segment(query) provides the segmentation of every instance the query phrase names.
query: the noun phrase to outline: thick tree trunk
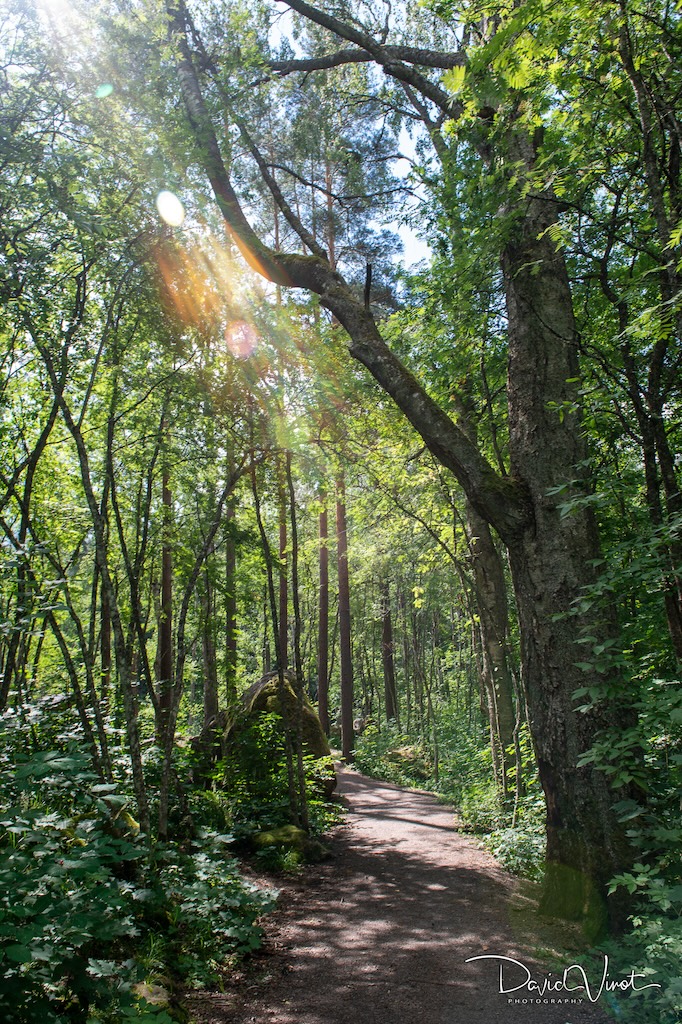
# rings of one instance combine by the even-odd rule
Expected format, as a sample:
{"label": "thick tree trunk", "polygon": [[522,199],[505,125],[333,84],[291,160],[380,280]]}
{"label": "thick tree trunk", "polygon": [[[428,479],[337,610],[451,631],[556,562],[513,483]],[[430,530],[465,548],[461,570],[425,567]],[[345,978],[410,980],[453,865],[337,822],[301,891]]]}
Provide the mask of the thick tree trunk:
{"label": "thick tree trunk", "polygon": [[342,474],[337,479],[336,523],[338,576],[339,613],[340,668],[341,678],[341,718],[342,752],[344,758],[348,761],[352,760],[354,744],[353,719],[353,673],[351,639],[351,622],[347,543],[347,533],[345,499],[345,482]]}
{"label": "thick tree trunk", "polygon": [[[611,807],[616,797],[602,773],[578,766],[578,759],[594,742],[606,721],[612,727],[626,717],[615,679],[603,713],[576,714],[571,694],[587,680],[575,663],[585,660],[585,650],[576,642],[584,625],[594,634],[611,630],[575,617],[575,602],[593,579],[592,561],[599,553],[598,538],[578,484],[584,459],[580,420],[574,411],[579,399],[572,300],[564,261],[546,232],[556,220],[556,205],[551,194],[520,194],[514,198],[515,230],[504,250],[503,263],[509,326],[509,368],[508,387],[511,478],[501,477],[478,449],[386,346],[369,309],[330,265],[308,233],[293,225],[313,255],[279,254],[267,248],[249,224],[230,180],[193,63],[182,9],[168,4],[169,26],[178,53],[177,70],[190,120],[215,197],[234,240],[249,265],[275,283],[313,291],[349,333],[351,355],[363,364],[413,424],[434,456],[455,475],[477,513],[492,525],[508,548],[519,614],[522,657],[529,702],[530,722],[548,807],[548,857],[551,866],[561,866],[576,885],[561,884],[561,872],[550,867],[548,897],[557,906],[564,891],[566,912],[599,914],[594,891],[605,892],[607,880],[631,864],[631,852]],[[453,99],[405,63],[390,57],[382,45],[317,11],[314,20],[363,47],[391,74],[412,86],[450,115]],[[532,174],[534,154],[522,128],[509,127],[506,160]],[[576,498],[573,513],[563,517],[560,503]],[[289,4],[310,14],[301,0]]]}
{"label": "thick tree trunk", "polygon": [[[612,623],[600,625],[576,615],[575,602],[594,578],[592,566],[600,553],[598,538],[581,477],[586,456],[578,414],[576,338],[571,295],[564,260],[545,231],[555,218],[555,205],[544,197],[530,200],[503,257],[509,328],[509,365],[508,390],[511,472],[530,496],[531,520],[508,548],[519,616],[522,662],[528,694],[531,729],[547,804],[547,857],[549,866],[546,905],[570,915],[600,915],[596,893],[630,860],[626,839],[611,807],[617,798],[604,774],[590,767],[578,767],[579,756],[591,747],[602,728],[628,722],[624,694],[605,711],[575,712],[573,691],[594,680],[576,666],[590,654],[578,641],[585,626],[592,635],[610,632]],[[560,506],[573,499],[574,508],[568,514]],[[620,912],[614,901],[613,918]]]}
{"label": "thick tree trunk", "polygon": [[318,657],[317,661],[318,683],[318,714],[325,733],[329,735],[330,728],[328,702],[329,680],[329,575],[328,530],[328,515],[326,507],[319,513],[319,594],[318,617]]}

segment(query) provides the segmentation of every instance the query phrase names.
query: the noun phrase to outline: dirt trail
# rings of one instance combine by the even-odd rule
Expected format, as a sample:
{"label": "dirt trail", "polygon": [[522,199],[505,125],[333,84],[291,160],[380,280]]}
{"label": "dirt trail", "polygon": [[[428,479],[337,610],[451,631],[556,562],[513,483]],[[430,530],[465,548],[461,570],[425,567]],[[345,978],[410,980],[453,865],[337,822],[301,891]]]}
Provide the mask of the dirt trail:
{"label": "dirt trail", "polygon": [[[548,971],[535,965],[513,919],[524,915],[510,910],[510,899],[519,886],[490,856],[453,828],[452,812],[428,794],[406,790],[346,770],[340,774],[339,791],[349,809],[347,822],[337,830],[332,842],[335,859],[282,886],[279,911],[269,920],[267,948],[224,994],[191,996],[188,1004],[198,1024],[400,1024],[602,1024],[608,1019],[587,1000],[575,1005],[548,1001],[579,997],[556,993],[537,1004],[526,988],[510,994],[500,993],[499,963],[489,959],[466,964],[467,957],[501,955],[524,962],[540,984]],[[507,965],[503,983],[506,990],[524,981],[523,969]]]}

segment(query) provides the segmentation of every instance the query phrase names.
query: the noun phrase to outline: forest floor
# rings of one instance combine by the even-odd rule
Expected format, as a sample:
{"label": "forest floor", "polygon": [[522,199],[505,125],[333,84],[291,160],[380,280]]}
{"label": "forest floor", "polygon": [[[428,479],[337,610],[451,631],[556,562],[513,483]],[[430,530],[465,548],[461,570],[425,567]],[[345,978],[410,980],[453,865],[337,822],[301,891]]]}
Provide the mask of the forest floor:
{"label": "forest floor", "polygon": [[[505,964],[502,983],[499,961],[485,959],[466,964],[471,956],[505,956],[522,962],[540,986],[551,970],[554,982],[573,961],[571,934],[554,930],[537,917],[532,896],[472,839],[456,831],[452,810],[440,804],[434,796],[376,781],[346,769],[339,774],[339,793],[348,811],[346,821],[334,830],[330,843],[334,858],[299,875],[276,880],[281,893],[278,908],[268,919],[265,947],[229,978],[224,992],[187,994],[186,1005],[197,1024],[470,1024],[602,1024],[609,1019],[581,993],[550,992],[542,999],[527,987],[508,993],[528,976],[522,967]],[[536,949],[555,949],[558,942],[564,950],[559,966],[540,966]]]}

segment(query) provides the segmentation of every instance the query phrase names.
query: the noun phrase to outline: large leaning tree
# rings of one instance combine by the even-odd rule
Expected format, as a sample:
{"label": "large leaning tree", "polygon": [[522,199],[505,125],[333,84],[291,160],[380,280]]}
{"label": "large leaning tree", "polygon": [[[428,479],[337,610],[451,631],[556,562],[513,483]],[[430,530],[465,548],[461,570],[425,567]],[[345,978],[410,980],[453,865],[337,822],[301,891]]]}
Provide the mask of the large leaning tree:
{"label": "large leaning tree", "polygon": [[[547,127],[562,96],[557,77],[579,47],[582,62],[623,67],[622,41],[632,29],[627,0],[603,3],[595,14],[577,0],[557,9],[543,0],[520,3],[443,2],[386,5],[384,22],[367,6],[344,0],[315,7],[303,0],[276,0],[269,4],[186,5],[185,0],[167,0],[161,58],[166,86],[183,97],[191,160],[204,172],[234,242],[249,265],[280,288],[312,292],[347,333],[349,350],[400,408],[433,455],[459,482],[475,515],[493,528],[507,549],[519,618],[522,662],[535,748],[547,805],[547,906],[579,917],[603,906],[608,881],[631,862],[631,849],[612,805],[627,794],[614,791],[604,774],[580,759],[603,729],[633,722],[627,690],[617,672],[600,676],[602,698],[577,714],[574,693],[585,684],[585,637],[596,646],[616,643],[616,624],[602,611],[597,622],[578,600],[593,581],[601,544],[591,507],[588,456],[581,420],[579,346],[572,291],[561,241],[564,203],[554,186],[559,168]],[[459,156],[495,201],[485,246],[492,255],[491,279],[499,290],[508,350],[507,404],[508,472],[492,465],[469,428],[438,403],[384,341],[369,287],[335,259],[316,224],[310,184],[300,169],[286,167],[286,118],[322,75],[328,88],[337,74],[339,107],[375,103],[377,117],[419,126],[418,153],[423,152],[444,213],[456,238]],[[595,34],[593,51],[571,40],[571,26],[591,17]],[[276,210],[280,228],[276,242],[258,211],[258,198]],[[286,12],[285,26],[301,42],[297,54],[271,28]],[[668,18],[663,4],[653,3],[649,27]],[[617,924],[624,911],[613,896],[608,902],[610,922]],[[632,89],[623,102],[636,110],[638,97]]]}

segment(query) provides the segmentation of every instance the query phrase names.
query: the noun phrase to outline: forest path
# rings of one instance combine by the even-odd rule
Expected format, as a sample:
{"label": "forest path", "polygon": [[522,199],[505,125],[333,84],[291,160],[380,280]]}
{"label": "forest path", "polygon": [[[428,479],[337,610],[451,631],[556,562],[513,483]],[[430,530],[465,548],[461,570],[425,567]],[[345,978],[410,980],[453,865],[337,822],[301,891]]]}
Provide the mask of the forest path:
{"label": "forest path", "polygon": [[[349,811],[346,822],[335,831],[332,841],[334,859],[282,884],[279,910],[269,919],[267,947],[224,993],[191,995],[187,1002],[197,1024],[403,1024],[600,1024],[608,1019],[586,1000],[577,1005],[529,1004],[527,989],[509,995],[499,992],[499,964],[489,959],[466,964],[466,958],[495,953],[523,961],[539,982],[548,973],[534,964],[526,941],[535,924],[523,910],[518,883],[470,839],[454,830],[452,811],[426,793],[404,789],[345,770],[339,774],[339,792]],[[524,980],[521,968],[510,968],[504,979],[506,989]]]}

